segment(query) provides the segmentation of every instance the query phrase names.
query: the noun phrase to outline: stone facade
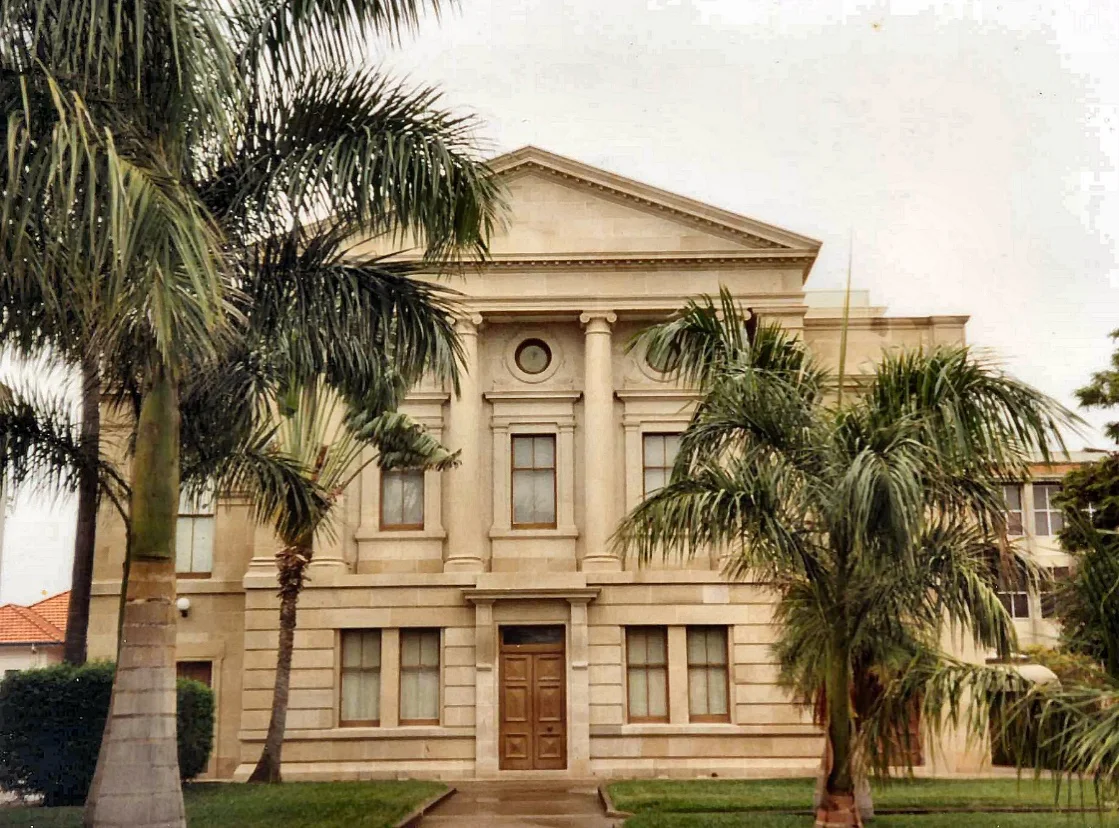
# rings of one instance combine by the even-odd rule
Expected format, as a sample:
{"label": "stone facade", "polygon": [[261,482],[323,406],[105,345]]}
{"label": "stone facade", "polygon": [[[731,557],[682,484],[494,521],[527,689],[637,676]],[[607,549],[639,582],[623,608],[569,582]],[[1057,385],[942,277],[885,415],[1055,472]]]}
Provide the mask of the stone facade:
{"label": "stone facade", "polygon": [[[823,742],[809,716],[776,684],[769,599],[760,583],[726,583],[710,558],[639,565],[615,557],[608,541],[620,517],[644,496],[652,437],[682,431],[694,399],[625,347],[633,334],[699,295],[727,286],[743,303],[803,336],[824,361],[835,363],[840,335],[841,297],[805,293],[804,283],[820,247],[815,241],[529,147],[494,161],[508,189],[509,221],[492,243],[492,259],[450,283],[465,295],[458,325],[467,361],[459,396],[433,385],[418,388],[404,407],[463,457],[459,468],[408,482],[423,519],[403,529],[384,516],[401,508],[373,463],[348,491],[334,538],[319,547],[300,605],[283,771],[286,779],[335,779],[414,775],[468,777],[755,774],[816,770]],[[179,579],[179,593],[192,603],[179,625],[179,660],[210,663],[218,701],[214,776],[244,778],[259,754],[268,722],[278,622],[271,532],[253,526],[246,503],[223,500],[194,537],[213,532],[212,563]],[[856,293],[851,311],[850,364],[858,368],[887,348],[963,341],[966,317],[889,317]],[[106,509],[99,538],[90,651],[94,657],[112,655],[123,545],[120,524]],[[401,722],[403,708],[432,701],[401,697],[405,668],[406,635],[432,629],[438,643],[434,716],[423,723]],[[364,702],[377,722],[345,725],[344,686],[377,694]],[[371,653],[343,659],[345,632],[377,631]],[[533,712],[529,738],[511,733],[525,702]],[[528,697],[515,688],[521,667],[530,671]],[[535,340],[546,347],[527,355],[522,348]],[[656,715],[634,716],[637,703]]]}

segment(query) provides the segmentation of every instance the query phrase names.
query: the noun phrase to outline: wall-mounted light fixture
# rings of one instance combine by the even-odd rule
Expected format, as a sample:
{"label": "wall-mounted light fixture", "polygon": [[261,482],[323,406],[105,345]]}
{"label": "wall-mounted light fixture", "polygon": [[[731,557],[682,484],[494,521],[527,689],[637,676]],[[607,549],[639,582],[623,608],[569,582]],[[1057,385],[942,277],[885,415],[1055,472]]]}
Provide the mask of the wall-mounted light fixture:
{"label": "wall-mounted light fixture", "polygon": [[188,616],[191,606],[190,598],[185,597],[179,597],[176,602],[176,606],[179,611],[181,616],[185,618]]}

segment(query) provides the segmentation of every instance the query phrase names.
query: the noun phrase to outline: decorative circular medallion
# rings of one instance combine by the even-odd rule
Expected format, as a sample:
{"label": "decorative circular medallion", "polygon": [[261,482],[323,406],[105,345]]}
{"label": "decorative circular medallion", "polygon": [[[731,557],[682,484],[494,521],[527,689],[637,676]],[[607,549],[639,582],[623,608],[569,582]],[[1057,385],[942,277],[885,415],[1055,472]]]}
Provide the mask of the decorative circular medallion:
{"label": "decorative circular medallion", "polygon": [[544,372],[552,363],[552,352],[546,343],[542,340],[533,338],[524,340],[517,346],[514,357],[515,365],[527,375],[538,375]]}

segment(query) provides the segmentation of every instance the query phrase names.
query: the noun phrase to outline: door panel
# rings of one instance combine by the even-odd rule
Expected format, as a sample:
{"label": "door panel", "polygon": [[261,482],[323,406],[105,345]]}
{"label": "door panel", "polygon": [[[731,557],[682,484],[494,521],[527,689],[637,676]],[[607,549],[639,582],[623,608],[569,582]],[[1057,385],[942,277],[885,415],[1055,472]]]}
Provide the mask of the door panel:
{"label": "door panel", "polygon": [[502,769],[566,769],[566,671],[562,636],[558,639],[527,628],[507,628],[503,631],[501,651],[500,697],[499,764]]}

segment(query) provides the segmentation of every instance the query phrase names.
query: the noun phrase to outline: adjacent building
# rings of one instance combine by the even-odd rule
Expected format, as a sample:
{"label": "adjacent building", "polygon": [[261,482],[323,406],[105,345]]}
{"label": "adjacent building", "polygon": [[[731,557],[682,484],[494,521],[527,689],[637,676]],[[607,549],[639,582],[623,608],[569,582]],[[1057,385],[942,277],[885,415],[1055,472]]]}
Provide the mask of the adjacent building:
{"label": "adjacent building", "polygon": [[[660,561],[644,567],[616,556],[608,541],[621,515],[664,482],[695,398],[626,346],[638,331],[684,305],[688,298],[726,286],[741,302],[803,337],[825,363],[836,364],[840,340],[842,296],[806,293],[804,284],[821,246],[811,239],[531,147],[493,161],[508,190],[509,222],[492,241],[490,260],[452,282],[465,296],[457,326],[466,360],[460,395],[431,383],[415,389],[404,408],[462,456],[451,472],[382,472],[370,464],[348,492],[335,537],[319,546],[300,605],[283,771],[289,780],[413,775],[467,777],[755,774],[815,771],[823,749],[821,732],[776,682],[770,600],[763,583],[725,581],[712,558]],[[273,536],[252,523],[247,503],[226,499],[216,504],[183,502],[177,544],[179,594],[191,602],[179,623],[178,655],[183,671],[205,676],[218,694],[214,775],[244,779],[260,753],[269,717],[278,623]],[[867,364],[885,348],[963,342],[966,316],[890,316],[856,293],[850,315],[849,365]],[[91,656],[112,656],[124,545],[121,524],[106,510],[99,531],[90,640]],[[1031,520],[1038,504],[1027,489],[1022,507]],[[357,253],[379,250],[371,239]]]}
{"label": "adjacent building", "polygon": [[8,603],[0,606],[0,677],[29,668],[47,666],[62,662],[70,592],[66,591],[50,597],[29,606]]}

